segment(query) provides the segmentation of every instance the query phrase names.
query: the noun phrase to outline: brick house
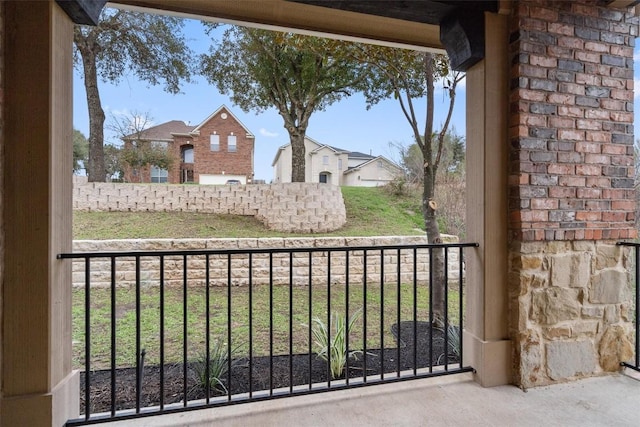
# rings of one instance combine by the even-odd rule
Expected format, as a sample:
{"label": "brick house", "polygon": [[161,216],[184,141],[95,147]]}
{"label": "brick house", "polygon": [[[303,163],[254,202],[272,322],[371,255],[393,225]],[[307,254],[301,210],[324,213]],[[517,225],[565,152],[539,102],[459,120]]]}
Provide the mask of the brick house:
{"label": "brick house", "polygon": [[[340,186],[350,186],[373,187],[387,184],[402,172],[400,167],[393,162],[383,156],[375,156],[357,152],[351,152],[347,150],[320,143],[309,137],[305,137],[305,182],[314,182],[327,183]],[[273,183],[286,183],[291,182],[292,170],[292,153],[291,144],[286,144],[279,148],[272,163],[274,171]]]}
{"label": "brick house", "polygon": [[127,182],[179,183],[224,184],[230,180],[236,180],[243,184],[251,183],[254,175],[254,136],[224,104],[197,126],[191,126],[179,120],[175,120],[160,124],[123,138],[126,148],[132,148],[134,143],[150,144],[155,148],[165,148],[172,159],[172,165],[166,169],[153,165],[149,165],[139,168],[126,167],[124,178]]}

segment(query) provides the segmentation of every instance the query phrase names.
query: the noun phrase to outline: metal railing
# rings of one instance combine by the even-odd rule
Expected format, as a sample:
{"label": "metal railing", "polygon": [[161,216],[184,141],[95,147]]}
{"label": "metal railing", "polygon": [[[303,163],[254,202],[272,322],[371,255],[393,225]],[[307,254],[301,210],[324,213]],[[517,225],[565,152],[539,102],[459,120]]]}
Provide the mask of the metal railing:
{"label": "metal railing", "polygon": [[640,307],[640,243],[632,242],[618,242],[618,246],[627,246],[633,248],[634,262],[634,282],[633,293],[634,297],[633,314],[633,319],[635,331],[635,356],[633,361],[625,361],[621,362],[621,365],[634,370],[640,372],[640,320],[638,314],[638,310]]}
{"label": "metal railing", "polygon": [[70,420],[67,425],[79,425],[361,386],[472,371],[463,365],[464,291],[464,249],[478,244],[460,244],[231,250],[68,253],[57,258],[74,260],[74,275],[84,274],[84,286],[73,288],[74,368],[81,370],[81,418]]}

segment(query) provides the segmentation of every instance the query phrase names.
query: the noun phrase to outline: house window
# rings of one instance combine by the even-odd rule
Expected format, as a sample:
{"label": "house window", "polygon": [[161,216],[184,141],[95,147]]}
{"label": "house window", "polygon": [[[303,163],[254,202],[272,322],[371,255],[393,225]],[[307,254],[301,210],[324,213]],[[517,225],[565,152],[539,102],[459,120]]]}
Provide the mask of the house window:
{"label": "house window", "polygon": [[338,159],[338,170],[342,170],[343,169],[342,160],[343,159]]}
{"label": "house window", "polygon": [[182,162],[185,163],[194,163],[194,150],[192,146],[186,146],[182,148]]}
{"label": "house window", "polygon": [[383,167],[383,163],[382,161],[378,161],[377,164],[378,169],[382,169]]}
{"label": "house window", "polygon": [[150,172],[151,178],[151,182],[154,183],[166,183],[168,179],[168,170],[159,168],[155,166],[152,166]]}
{"label": "house window", "polygon": [[215,134],[211,134],[213,135],[210,135],[210,150],[214,152],[219,151],[220,149],[220,139],[219,135]]}
{"label": "house window", "polygon": [[153,141],[151,142],[151,146],[153,149],[164,150],[162,151],[167,151],[169,144],[167,141]]}
{"label": "house window", "polygon": [[329,163],[329,157],[328,155],[324,155],[323,157],[322,164],[324,165],[328,165]]}
{"label": "house window", "polygon": [[235,135],[229,135],[228,138],[228,151],[231,152],[236,152],[237,150],[237,140]]}

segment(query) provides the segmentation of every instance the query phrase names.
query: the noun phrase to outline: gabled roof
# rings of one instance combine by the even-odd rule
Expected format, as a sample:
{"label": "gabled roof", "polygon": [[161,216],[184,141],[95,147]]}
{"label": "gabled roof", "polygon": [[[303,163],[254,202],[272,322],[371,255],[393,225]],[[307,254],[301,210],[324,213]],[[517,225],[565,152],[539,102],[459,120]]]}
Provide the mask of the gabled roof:
{"label": "gabled roof", "polygon": [[197,126],[188,125],[182,121],[178,120],[174,120],[154,126],[137,133],[133,133],[124,137],[123,140],[132,140],[136,139],[158,141],[172,141],[174,135],[197,135],[201,127],[217,115],[223,111],[234,119],[246,132],[247,138],[256,138],[248,129],[226,106],[222,105]]}
{"label": "gabled roof", "polygon": [[[381,160],[385,162],[392,167],[401,170],[401,168],[394,162],[390,160],[383,156],[371,157],[373,156],[364,155],[370,157],[370,160],[353,167],[349,167],[343,174],[347,174],[361,169],[366,166],[376,162],[376,161]],[[363,153],[358,153],[361,154]]]}
{"label": "gabled roof", "polygon": [[[310,137],[305,136],[305,142],[309,142],[316,145],[316,148],[305,154],[309,154],[314,153],[326,147],[337,153],[348,152],[348,150],[345,150],[324,144],[322,144]],[[283,151],[292,144],[288,143],[279,147],[274,158],[272,162],[272,167],[276,164],[282,151]]]}
{"label": "gabled roof", "polygon": [[242,122],[224,105],[222,105],[198,125],[190,131],[195,133],[200,131],[200,128],[224,110],[224,112],[231,116],[234,120],[240,124],[245,131],[248,138],[255,138],[254,136]]}
{"label": "gabled roof", "polygon": [[351,159],[373,159],[376,157],[375,156],[359,152],[349,152],[348,158]]}
{"label": "gabled roof", "polygon": [[[306,154],[313,154],[325,148],[327,148],[333,151],[337,154],[347,154],[349,159],[355,159],[364,161],[356,166],[349,167],[342,173],[346,174],[356,170],[358,170],[377,160],[382,160],[394,168],[401,170],[401,168],[394,162],[383,156],[375,156],[359,152],[353,152],[325,144],[322,144],[312,138],[305,136],[305,140],[316,145],[316,148]],[[280,155],[285,149],[291,145],[290,143],[279,146],[271,166],[274,167],[278,161]]]}
{"label": "gabled roof", "polygon": [[320,144],[320,145],[309,153],[310,154],[316,153],[325,148],[327,148],[337,154],[345,153],[349,153],[349,151],[338,148],[325,144]]}
{"label": "gabled roof", "polygon": [[144,130],[139,133],[134,133],[126,136],[122,139],[129,140],[138,139],[160,141],[169,141],[173,139],[171,134],[180,133],[190,133],[195,127],[188,125],[182,121],[178,120],[175,120],[157,125]]}

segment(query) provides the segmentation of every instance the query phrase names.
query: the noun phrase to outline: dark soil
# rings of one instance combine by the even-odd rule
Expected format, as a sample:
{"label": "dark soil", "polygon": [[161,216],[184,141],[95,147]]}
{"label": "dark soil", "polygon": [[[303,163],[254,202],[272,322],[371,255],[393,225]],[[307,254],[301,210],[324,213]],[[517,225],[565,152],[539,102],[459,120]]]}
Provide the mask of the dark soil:
{"label": "dark soil", "polygon": [[[327,384],[330,375],[326,362],[318,358],[313,354],[298,354],[294,355],[280,355],[272,357],[253,357],[251,361],[246,357],[233,360],[230,376],[226,373],[223,379],[224,385],[231,395],[301,385],[321,383]],[[430,339],[430,328],[428,322],[415,322],[417,348],[414,344],[414,321],[400,322],[400,345],[383,349],[367,349],[367,355],[359,354],[357,360],[350,358],[347,374],[351,378],[379,375],[383,372],[390,375],[402,371],[430,367],[432,358],[434,366],[443,363],[444,343],[442,330],[433,328],[433,339]],[[140,408],[160,405],[161,393],[165,405],[189,400],[206,399],[206,388],[200,385],[192,365],[187,365],[186,388],[183,364],[168,364],[164,366],[164,387],[160,383],[161,366],[148,366],[144,368],[140,399]],[[115,410],[136,408],[136,388],[137,377],[135,368],[116,369]],[[91,413],[111,411],[111,370],[101,370],[91,372]],[[84,413],[85,387],[85,376],[83,371],[80,378],[81,384],[81,413]],[[210,397],[228,394],[222,387],[209,390]],[[398,338],[398,328],[396,324],[392,326],[393,335]],[[450,355],[448,363],[458,363],[457,359]],[[253,368],[250,380],[250,364]],[[432,342],[434,351],[429,351]]]}

